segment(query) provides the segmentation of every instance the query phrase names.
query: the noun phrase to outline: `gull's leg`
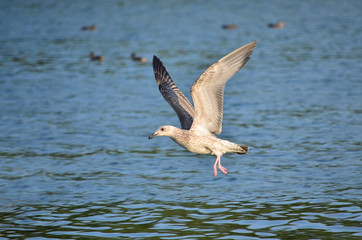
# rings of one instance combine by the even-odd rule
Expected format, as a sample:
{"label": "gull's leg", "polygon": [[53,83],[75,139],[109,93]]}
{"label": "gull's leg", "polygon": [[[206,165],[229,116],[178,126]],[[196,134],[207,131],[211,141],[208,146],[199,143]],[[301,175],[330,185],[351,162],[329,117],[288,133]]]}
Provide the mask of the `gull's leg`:
{"label": "gull's leg", "polygon": [[216,169],[217,165],[219,169],[225,174],[227,174],[227,169],[222,166],[221,163],[221,155],[218,154],[216,155],[217,157],[214,164],[214,175],[216,178],[217,174],[217,167]]}
{"label": "gull's leg", "polygon": [[219,158],[218,164],[218,168],[225,174],[227,174],[227,169],[221,165],[221,155]]}
{"label": "gull's leg", "polygon": [[217,175],[217,163],[218,163],[220,158],[219,157],[218,155],[217,157],[213,167],[214,171],[214,177],[218,176]]}

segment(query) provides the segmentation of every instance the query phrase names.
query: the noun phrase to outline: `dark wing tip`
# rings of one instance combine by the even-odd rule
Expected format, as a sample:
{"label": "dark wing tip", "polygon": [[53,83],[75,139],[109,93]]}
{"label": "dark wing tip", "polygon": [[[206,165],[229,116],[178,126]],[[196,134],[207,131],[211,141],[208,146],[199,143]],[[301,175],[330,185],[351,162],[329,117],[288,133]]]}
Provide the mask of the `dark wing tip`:
{"label": "dark wing tip", "polygon": [[162,69],[164,67],[163,63],[161,61],[155,54],[153,57],[153,66],[155,70],[155,68]]}
{"label": "dark wing tip", "polygon": [[163,75],[162,73],[164,68],[163,64],[158,57],[154,55],[153,58],[153,69],[155,74],[158,73],[162,75]]}
{"label": "dark wing tip", "polygon": [[154,66],[156,62],[160,61],[158,57],[155,55],[153,57],[153,64]]}
{"label": "dark wing tip", "polygon": [[160,59],[156,56],[154,54],[153,59],[153,68],[155,76],[156,81],[158,85],[159,85],[165,82],[172,82],[172,80],[163,64]]}
{"label": "dark wing tip", "polygon": [[153,67],[155,73],[157,68],[157,67],[160,61],[158,57],[154,55],[153,58]]}

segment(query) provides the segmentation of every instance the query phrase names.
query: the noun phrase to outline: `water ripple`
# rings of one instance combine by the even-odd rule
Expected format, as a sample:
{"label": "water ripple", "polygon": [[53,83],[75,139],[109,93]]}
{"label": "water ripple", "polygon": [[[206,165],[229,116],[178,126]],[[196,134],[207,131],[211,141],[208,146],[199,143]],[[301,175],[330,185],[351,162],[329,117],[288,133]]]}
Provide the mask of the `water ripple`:
{"label": "water ripple", "polygon": [[[256,204],[252,202],[233,202],[233,204],[210,204],[202,202],[187,203],[189,202],[177,203],[157,201],[147,203],[127,200],[120,202],[102,203],[86,205],[75,205],[67,207],[61,206],[57,207],[53,206],[49,208],[37,205],[30,205],[26,207],[10,207],[1,211],[6,217],[1,231],[2,235],[10,235],[16,231],[18,237],[30,236],[29,231],[37,232],[46,225],[49,230],[42,236],[48,238],[56,238],[60,235],[67,236],[90,237],[95,236],[105,238],[109,237],[138,238],[145,236],[171,237],[192,238],[199,236],[205,236],[215,238],[227,237],[231,232],[240,238],[247,237],[254,237],[297,238],[307,235],[311,238],[318,238],[321,234],[330,238],[342,238],[357,239],[361,237],[360,216],[356,212],[361,209],[352,202],[332,202],[310,203],[307,198],[301,200],[290,201],[284,203],[264,204]],[[346,208],[352,210],[346,214]]]}
{"label": "water ripple", "polygon": [[[0,1],[0,107],[0,239],[100,239],[107,238],[140,239],[148,238],[161,239],[362,239],[361,216],[362,88],[361,1],[274,1],[272,5],[267,1],[117,1],[66,1]],[[251,146],[247,155],[226,155],[222,157],[223,165],[228,168],[228,174],[214,178],[212,168],[215,157],[188,153],[166,137],[150,141],[146,137],[163,124],[179,125],[177,117],[156,89],[151,62],[140,63],[130,60],[130,53],[134,51],[150,60],[154,54],[160,57],[180,89],[190,98],[189,88],[205,68],[228,52],[257,39],[258,45],[247,65],[229,81],[225,89],[223,129],[222,138]],[[93,51],[106,56],[105,62],[90,61],[88,54]],[[267,23],[283,20],[287,23],[283,29],[268,29]],[[81,26],[96,24],[99,30],[91,32],[81,31]],[[235,23],[239,28],[229,31],[221,30],[221,25]]]}

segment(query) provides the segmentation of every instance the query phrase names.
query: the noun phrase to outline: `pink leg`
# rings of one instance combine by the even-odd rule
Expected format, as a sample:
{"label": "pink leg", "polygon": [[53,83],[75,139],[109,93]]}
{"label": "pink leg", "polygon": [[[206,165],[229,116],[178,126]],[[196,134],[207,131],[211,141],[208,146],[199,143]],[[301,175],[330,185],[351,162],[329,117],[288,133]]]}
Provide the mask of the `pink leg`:
{"label": "pink leg", "polygon": [[214,176],[216,179],[217,173],[217,169],[218,157],[215,162],[213,167],[214,171]]}
{"label": "pink leg", "polygon": [[217,156],[216,160],[214,164],[214,174],[215,178],[217,175],[217,170],[216,166],[218,165],[218,168],[225,174],[227,174],[227,169],[222,166],[220,160],[221,162],[221,155],[215,155]]}

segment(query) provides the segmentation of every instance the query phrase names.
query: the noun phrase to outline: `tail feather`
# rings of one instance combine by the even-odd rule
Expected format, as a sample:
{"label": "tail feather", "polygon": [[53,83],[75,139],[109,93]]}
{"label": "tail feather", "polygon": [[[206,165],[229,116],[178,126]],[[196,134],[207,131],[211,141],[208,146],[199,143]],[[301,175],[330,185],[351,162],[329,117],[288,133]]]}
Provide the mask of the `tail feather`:
{"label": "tail feather", "polygon": [[221,142],[226,150],[225,153],[227,152],[239,154],[246,154],[248,152],[249,148],[248,146],[243,145],[239,145],[235,143],[225,140],[220,140],[220,144]]}
{"label": "tail feather", "polygon": [[249,151],[249,147],[244,145],[238,145],[238,149],[235,150],[235,153],[240,154],[245,154]]}

